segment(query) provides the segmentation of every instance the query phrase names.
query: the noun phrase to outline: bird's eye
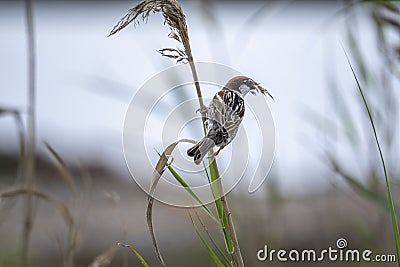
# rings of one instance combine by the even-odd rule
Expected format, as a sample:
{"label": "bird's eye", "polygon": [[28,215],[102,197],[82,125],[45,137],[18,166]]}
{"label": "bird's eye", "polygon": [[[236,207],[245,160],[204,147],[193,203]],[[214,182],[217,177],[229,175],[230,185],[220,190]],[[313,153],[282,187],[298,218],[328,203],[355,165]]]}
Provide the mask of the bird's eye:
{"label": "bird's eye", "polygon": [[249,79],[250,80],[246,80],[244,81],[247,86],[252,87],[253,87],[255,83],[254,82],[253,80]]}

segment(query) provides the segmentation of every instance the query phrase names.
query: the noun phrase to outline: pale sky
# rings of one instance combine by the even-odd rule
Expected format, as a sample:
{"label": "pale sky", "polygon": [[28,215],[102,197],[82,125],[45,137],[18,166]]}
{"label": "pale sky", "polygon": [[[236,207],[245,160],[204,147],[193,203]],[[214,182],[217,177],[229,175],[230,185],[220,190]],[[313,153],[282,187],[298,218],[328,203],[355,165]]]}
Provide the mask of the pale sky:
{"label": "pale sky", "polygon": [[[207,17],[198,4],[188,0],[182,4],[187,19],[193,54],[196,60],[221,63],[232,67],[262,83],[270,90],[276,101],[270,103],[276,129],[276,157],[274,172],[279,174],[282,189],[286,191],[304,191],[311,187],[323,187],[332,182],[326,178],[327,169],[318,157],[324,144],[324,136],[310,124],[305,111],[310,109],[328,117],[332,117],[328,88],[327,74],[336,79],[344,95],[353,98],[357,96],[353,78],[342,51],[341,44],[347,49],[344,27],[344,15],[338,15],[339,4],[332,3],[323,5],[314,3],[292,4],[281,0],[264,8],[264,2],[232,3],[225,1],[213,5],[214,21]],[[35,3],[35,29],[37,40],[37,122],[39,151],[44,149],[39,141],[45,140],[70,162],[98,160],[109,166],[125,168],[122,146],[122,130],[126,110],[135,91],[150,77],[175,63],[171,60],[160,56],[155,50],[165,47],[175,47],[176,43],[166,37],[168,30],[163,24],[161,15],[152,15],[147,24],[142,23],[135,29],[132,25],[111,38],[106,37],[114,25],[136,2],[58,2],[47,1]],[[0,106],[13,107],[25,111],[27,102],[26,45],[24,11],[23,5],[19,2],[13,4],[0,2],[0,29],[1,33],[0,66]],[[0,117],[0,150],[12,151],[17,150],[17,139],[11,118]],[[368,61],[375,63],[372,34],[369,25],[361,23],[363,48],[370,55]],[[351,164],[352,156],[347,156],[345,148],[343,158]]]}

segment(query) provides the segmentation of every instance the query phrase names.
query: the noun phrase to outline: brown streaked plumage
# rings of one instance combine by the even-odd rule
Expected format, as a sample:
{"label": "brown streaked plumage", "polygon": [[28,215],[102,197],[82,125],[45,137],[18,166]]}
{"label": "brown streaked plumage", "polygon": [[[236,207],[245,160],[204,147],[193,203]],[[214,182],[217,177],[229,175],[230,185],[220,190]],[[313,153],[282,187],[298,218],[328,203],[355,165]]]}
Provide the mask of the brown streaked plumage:
{"label": "brown streaked plumage", "polygon": [[218,146],[219,148],[215,155],[222,149],[231,142],[236,135],[245,113],[245,105],[244,98],[249,91],[253,94],[260,93],[264,95],[268,95],[273,99],[270,93],[258,83],[254,82],[254,80],[245,76],[236,76],[228,81],[226,85],[219,91],[215,94],[207,110],[207,117],[206,126],[207,132],[206,136],[186,152],[189,156],[194,158],[194,163],[199,164],[207,153],[213,150],[214,146]]}

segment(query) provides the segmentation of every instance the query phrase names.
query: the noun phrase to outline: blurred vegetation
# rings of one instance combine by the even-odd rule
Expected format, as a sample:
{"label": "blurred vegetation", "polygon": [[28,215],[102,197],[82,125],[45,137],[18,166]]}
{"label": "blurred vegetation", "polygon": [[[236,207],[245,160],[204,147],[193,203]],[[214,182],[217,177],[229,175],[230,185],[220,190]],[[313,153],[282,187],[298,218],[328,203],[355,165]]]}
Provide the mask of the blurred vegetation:
{"label": "blurred vegetation", "polygon": [[[398,167],[400,138],[399,131],[399,93],[398,89],[400,78],[399,72],[400,54],[400,39],[398,38],[400,30],[400,12],[399,5],[390,1],[382,1],[354,2],[350,1],[345,3],[344,14],[346,23],[347,43],[350,48],[350,57],[354,59],[356,72],[360,73],[358,78],[361,84],[374,120],[381,143],[391,182],[397,185],[400,178],[400,171]],[[343,179],[356,192],[384,209],[388,209],[385,179],[379,167],[380,163],[379,154],[376,148],[373,134],[363,101],[357,93],[357,88],[345,95],[338,79],[330,77],[330,87],[329,98],[334,111],[332,118],[320,118],[330,126],[323,129],[325,136],[329,137],[323,149],[324,155],[333,172]],[[367,23],[374,28],[375,51],[365,51],[363,43],[358,41],[363,33],[359,29],[360,23]],[[341,153],[346,146],[345,151],[351,151],[352,155],[346,155],[346,161],[350,160],[356,164],[349,169]]]}
{"label": "blurred vegetation", "polygon": [[[157,265],[143,219],[147,196],[137,188],[125,182],[127,174],[118,173],[95,164],[91,166],[67,165],[54,147],[43,143],[37,144],[38,150],[46,153],[47,157],[36,155],[36,179],[34,188],[24,187],[23,174],[26,157],[27,132],[19,111],[0,107],[0,120],[4,116],[12,116],[16,126],[20,150],[18,155],[0,155],[1,198],[0,203],[0,232],[2,236],[0,247],[0,266],[21,266],[20,246],[23,206],[14,197],[29,194],[42,199],[33,203],[32,247],[29,266],[135,266],[139,264],[134,255],[116,248],[117,242],[129,242],[153,267]],[[368,248],[377,253],[395,253],[383,175],[372,132],[355,84],[350,98],[342,94],[339,77],[330,76],[329,81],[331,88],[329,93],[330,104],[336,112],[331,118],[316,117],[316,125],[324,134],[322,159],[331,168],[331,175],[344,181],[347,187],[343,188],[340,183],[334,183],[327,191],[311,193],[306,196],[283,195],[280,190],[279,173],[274,172],[266,185],[264,198],[256,198],[234,192],[230,197],[232,213],[238,214],[236,226],[246,266],[264,266],[256,260],[255,253],[267,243],[272,248],[298,249],[307,248],[324,249],[328,246],[333,246],[337,238],[345,236],[352,248]],[[345,46],[350,48],[349,52],[368,100],[381,142],[393,191],[395,206],[399,206],[400,169],[399,164],[399,104],[400,58],[400,13],[399,4],[389,1],[346,1],[341,16],[345,17],[347,36]],[[173,266],[212,266],[213,262],[199,242],[185,211],[163,206],[157,213],[165,223],[160,224],[160,242]],[[359,36],[363,33],[359,30],[360,23],[367,23],[374,28],[375,56],[364,50]],[[211,22],[217,17],[211,1],[202,1],[201,6]],[[353,170],[346,168],[341,153],[344,146],[352,153]],[[364,266],[363,263],[337,263],[326,263],[330,266]],[[268,266],[288,266],[292,263],[268,262]],[[265,4],[256,14],[261,17],[268,11]],[[298,263],[297,266],[320,266],[320,264]],[[223,29],[217,26],[213,36],[218,36]],[[210,233],[218,233],[218,227],[210,227]],[[200,216],[202,221],[209,222],[210,218]],[[215,241],[219,247],[224,246],[223,241]],[[376,266],[393,266],[394,264],[376,264]],[[320,124],[330,125],[321,129]],[[182,231],[187,234],[177,237]]]}

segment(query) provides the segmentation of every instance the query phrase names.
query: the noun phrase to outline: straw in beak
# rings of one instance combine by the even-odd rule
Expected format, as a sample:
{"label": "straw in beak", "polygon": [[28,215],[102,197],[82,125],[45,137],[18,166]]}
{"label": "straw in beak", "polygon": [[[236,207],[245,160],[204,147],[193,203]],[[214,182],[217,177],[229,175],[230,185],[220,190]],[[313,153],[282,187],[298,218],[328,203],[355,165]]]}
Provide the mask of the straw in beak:
{"label": "straw in beak", "polygon": [[261,85],[260,83],[256,83],[254,87],[256,90],[264,95],[269,95],[267,96],[271,97],[272,100],[274,100],[273,96],[269,93],[269,91],[262,86]]}

